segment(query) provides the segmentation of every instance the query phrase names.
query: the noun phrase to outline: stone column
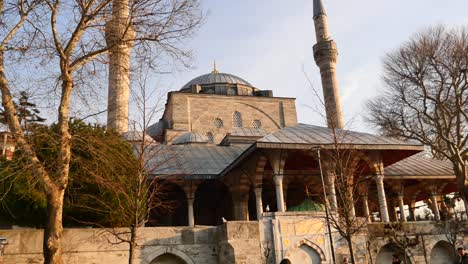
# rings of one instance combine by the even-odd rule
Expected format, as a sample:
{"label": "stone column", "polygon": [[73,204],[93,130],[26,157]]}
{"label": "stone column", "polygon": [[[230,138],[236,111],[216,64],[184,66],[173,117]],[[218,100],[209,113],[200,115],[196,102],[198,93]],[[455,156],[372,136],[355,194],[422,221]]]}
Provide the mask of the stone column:
{"label": "stone column", "polygon": [[331,211],[336,211],[337,207],[337,202],[335,184],[335,175],[331,173],[328,173],[327,176],[327,182],[328,192],[330,207]]}
{"label": "stone column", "polygon": [[285,212],[285,208],[283,190],[283,175],[275,175],[273,178],[275,183],[276,191],[277,204],[278,212]]}
{"label": "stone column", "polygon": [[262,188],[255,188],[256,205],[257,219],[257,220],[261,220],[262,218],[263,211],[262,194]]}
{"label": "stone column", "polygon": [[402,222],[406,222],[407,221],[406,216],[406,214],[404,208],[404,196],[403,194],[399,194],[398,197],[398,201],[400,213],[400,219]]}
{"label": "stone column", "polygon": [[234,193],[233,195],[234,209],[234,216],[236,221],[249,221],[248,210],[248,192],[247,194],[241,193],[243,194],[238,193]]}
{"label": "stone column", "polygon": [[194,203],[194,199],[193,197],[189,197],[187,200],[188,210],[188,225],[192,227],[196,226],[195,225],[194,214],[194,206],[193,208]]}
{"label": "stone column", "polygon": [[184,190],[187,198],[187,208],[188,222],[188,226],[194,227],[195,225],[194,211],[194,207],[195,193],[197,185],[193,182],[191,181],[187,181],[183,187]]}
{"label": "stone column", "polygon": [[375,176],[375,180],[377,189],[378,198],[380,210],[380,217],[383,222],[389,222],[389,216],[387,206],[386,196],[385,191],[383,179],[384,179],[384,175],[380,174],[379,174]]}
{"label": "stone column", "polygon": [[437,194],[431,192],[430,197],[432,204],[432,210],[434,215],[435,221],[440,221],[440,214],[438,206]]}
{"label": "stone column", "polygon": [[362,195],[361,198],[362,198],[364,213],[365,219],[366,217],[367,222],[371,222],[369,206],[368,205],[368,196],[366,195]]}

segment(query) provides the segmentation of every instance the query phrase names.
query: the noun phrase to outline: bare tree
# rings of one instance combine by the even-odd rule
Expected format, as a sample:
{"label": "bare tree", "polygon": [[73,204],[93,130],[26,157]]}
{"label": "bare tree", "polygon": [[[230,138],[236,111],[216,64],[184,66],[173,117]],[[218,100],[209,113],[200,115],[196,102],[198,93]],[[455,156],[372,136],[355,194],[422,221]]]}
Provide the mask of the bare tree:
{"label": "bare tree", "polygon": [[[103,191],[110,195],[117,204],[105,204],[109,201],[101,200],[101,208],[108,208],[120,219],[123,226],[119,226],[108,229],[112,236],[109,242],[115,244],[127,243],[129,247],[129,264],[134,263],[137,250],[139,246],[139,228],[144,226],[149,220],[150,214],[155,208],[159,211],[170,211],[174,205],[168,198],[170,184],[174,184],[178,175],[172,175],[163,179],[157,178],[158,171],[169,169],[175,165],[174,160],[175,156],[168,152],[166,146],[155,142],[148,134],[148,127],[154,123],[160,109],[158,104],[150,105],[152,101],[159,101],[160,94],[152,87],[148,87],[150,81],[148,77],[152,73],[150,64],[140,63],[134,67],[134,88],[132,92],[132,100],[135,106],[135,115],[139,120],[132,121],[133,130],[123,134],[132,146],[135,158],[130,159],[118,151],[102,153],[100,143],[96,141],[96,146],[90,146],[90,151],[95,151],[94,155],[102,157],[102,163],[119,163],[123,173],[117,174],[95,174],[91,171],[90,183],[94,183]],[[93,199],[100,199],[93,194],[88,195]]]}
{"label": "bare tree", "polygon": [[383,64],[384,68],[383,79],[385,86],[384,94],[368,102],[369,120],[379,128],[387,135],[418,141],[430,148],[435,157],[446,159],[452,162],[457,181],[458,188],[465,204],[465,209],[468,213],[468,179],[466,173],[465,160],[468,153],[467,143],[468,137],[467,132],[468,110],[467,106],[468,92],[467,72],[468,68],[468,32],[466,28],[448,30],[442,26],[437,26],[417,34],[399,48],[385,56]]}
{"label": "bare tree", "polygon": [[[360,199],[364,195],[368,195],[368,190],[367,186],[369,179],[365,173],[366,168],[362,163],[360,157],[362,156],[359,150],[349,148],[345,143],[351,141],[346,130],[339,129],[332,126],[330,128],[333,138],[333,145],[329,148],[317,150],[318,158],[320,164],[321,170],[327,174],[327,180],[334,182],[334,190],[328,190],[329,194],[322,197],[326,208],[326,220],[341,236],[347,243],[349,251],[351,264],[357,263],[355,257],[354,243],[353,239],[367,227],[367,219],[356,214],[356,211],[364,211],[367,209]],[[307,79],[316,99],[319,102],[314,109],[325,121],[327,119],[323,112],[326,108],[323,100],[319,93],[315,88],[305,72],[304,73]],[[337,122],[327,122],[332,124]]]}
{"label": "bare tree", "polygon": [[395,253],[403,258],[403,263],[408,264],[414,263],[414,258],[411,252],[412,249],[421,243],[419,234],[413,237],[409,237],[403,228],[402,223],[398,222],[395,222],[384,225],[384,238],[388,240],[388,243],[394,247]]}
{"label": "bare tree", "polygon": [[448,208],[446,217],[445,221],[439,222],[435,224],[440,228],[441,228],[447,240],[452,246],[453,252],[452,250],[453,257],[457,257],[457,248],[459,244],[463,245],[462,239],[463,241],[464,232],[466,229],[466,222],[462,219],[464,212],[457,212],[456,207],[456,200],[460,198],[454,196],[450,197],[445,195],[443,198],[443,206]]}
{"label": "bare tree", "polygon": [[335,143],[332,148],[320,150],[323,154],[322,163],[328,177],[332,178],[328,180],[334,181],[336,202],[331,200],[330,193],[325,199],[325,205],[328,211],[327,220],[330,224],[341,236],[347,243],[349,251],[351,264],[357,263],[355,257],[354,240],[359,233],[362,233],[367,224],[367,218],[357,216],[356,211],[364,211],[364,205],[360,199],[363,190],[367,190],[368,178],[364,174],[364,168],[360,162],[360,156],[357,150],[348,149],[342,144],[346,136],[346,131],[339,131],[332,129]]}
{"label": "bare tree", "polygon": [[[105,22],[112,18],[112,0],[90,0],[78,1],[56,0],[32,0],[8,1],[0,0],[2,27],[0,31],[0,89],[2,96],[2,103],[9,128],[16,141],[18,148],[23,151],[35,176],[39,181],[46,195],[48,218],[45,226],[43,250],[45,263],[62,263],[62,218],[64,194],[68,185],[72,140],[69,129],[70,107],[73,98],[72,93],[80,88],[77,78],[83,76],[82,71],[89,65],[103,61],[104,56],[113,46],[128,42],[132,42],[139,53],[137,57],[151,59],[163,53],[178,60],[189,57],[189,53],[180,42],[190,36],[200,25],[202,16],[197,2],[187,0],[173,1],[164,1],[136,0],[130,2],[129,18],[125,22],[125,29],[134,29],[134,34],[124,34],[120,39],[109,44],[105,40]],[[17,114],[18,110],[12,100],[12,84],[8,78],[6,64],[6,53],[20,51],[16,56],[28,58],[35,67],[49,67],[54,74],[48,77],[54,79],[57,85],[55,93],[59,99],[56,113],[59,136],[56,141],[58,152],[56,158],[56,164],[51,171],[41,162],[35,150],[27,141]],[[31,67],[28,71],[33,72],[34,66],[25,65]]]}

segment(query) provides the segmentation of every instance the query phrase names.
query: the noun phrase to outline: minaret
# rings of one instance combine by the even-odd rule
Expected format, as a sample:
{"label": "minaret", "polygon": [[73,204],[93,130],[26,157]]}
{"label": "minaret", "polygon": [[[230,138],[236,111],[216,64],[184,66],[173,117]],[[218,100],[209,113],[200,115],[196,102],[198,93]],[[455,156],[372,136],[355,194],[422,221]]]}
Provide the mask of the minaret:
{"label": "minaret", "polygon": [[316,63],[320,69],[325,107],[327,119],[327,124],[329,128],[334,128],[343,129],[344,127],[338,84],[336,76],[336,66],[338,54],[336,44],[333,40],[330,39],[328,28],[327,16],[321,0],[314,0],[314,22],[317,42],[313,47],[314,58]]}
{"label": "minaret", "polygon": [[108,107],[107,126],[115,130],[120,133],[128,132],[128,120],[129,112],[128,107],[129,101],[130,79],[130,54],[133,43],[129,40],[133,39],[135,34],[129,20],[129,0],[113,0],[112,13],[112,18],[106,25],[106,41],[109,48]]}

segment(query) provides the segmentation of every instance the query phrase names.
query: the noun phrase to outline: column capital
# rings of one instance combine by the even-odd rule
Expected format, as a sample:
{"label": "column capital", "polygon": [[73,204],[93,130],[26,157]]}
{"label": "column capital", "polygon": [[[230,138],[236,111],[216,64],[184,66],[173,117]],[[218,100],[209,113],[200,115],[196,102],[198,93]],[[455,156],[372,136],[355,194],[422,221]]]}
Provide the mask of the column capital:
{"label": "column capital", "polygon": [[256,196],[260,196],[261,198],[262,192],[262,188],[260,187],[256,187],[254,191]]}
{"label": "column capital", "polygon": [[378,174],[375,174],[374,179],[376,182],[383,182],[384,178],[384,174],[380,173],[376,173]]}
{"label": "column capital", "polygon": [[283,183],[283,180],[284,176],[282,175],[274,175],[273,179],[276,185],[279,185]]}

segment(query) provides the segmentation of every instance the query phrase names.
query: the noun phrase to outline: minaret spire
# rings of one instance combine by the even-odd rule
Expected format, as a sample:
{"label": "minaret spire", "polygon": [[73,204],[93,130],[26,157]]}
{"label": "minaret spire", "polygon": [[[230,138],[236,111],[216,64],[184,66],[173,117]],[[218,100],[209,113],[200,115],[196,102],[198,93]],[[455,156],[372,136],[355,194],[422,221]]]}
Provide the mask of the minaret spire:
{"label": "minaret spire", "polygon": [[338,84],[336,76],[336,66],[338,54],[336,43],[331,39],[329,34],[327,16],[323,5],[322,0],[314,0],[314,22],[317,42],[313,48],[314,58],[316,63],[320,69],[324,99],[328,127],[342,129],[344,128],[344,123],[342,113],[341,103]]}
{"label": "minaret spire", "polygon": [[320,15],[322,15],[320,14],[326,15],[325,10],[323,6],[323,4],[321,0],[314,0],[314,7],[313,5],[314,9],[314,19]]}

